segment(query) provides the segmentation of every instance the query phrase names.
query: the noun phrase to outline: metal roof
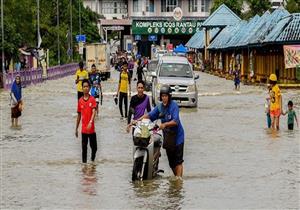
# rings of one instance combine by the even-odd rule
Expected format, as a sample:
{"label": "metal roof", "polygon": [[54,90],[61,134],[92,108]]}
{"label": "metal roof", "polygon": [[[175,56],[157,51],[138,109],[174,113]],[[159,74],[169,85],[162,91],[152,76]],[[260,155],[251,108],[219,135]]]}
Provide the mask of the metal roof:
{"label": "metal roof", "polygon": [[262,17],[254,16],[249,22],[241,21],[234,26],[228,26],[222,30],[220,34],[216,38],[210,45],[207,49],[224,49],[260,45],[264,43],[271,42],[300,42],[300,13],[296,13],[291,15],[283,8],[278,8],[272,13],[266,11]]}
{"label": "metal roof", "polygon": [[238,23],[241,19],[231,10],[224,4],[222,4],[219,8],[212,13],[204,22],[202,25],[202,27],[224,27],[228,25],[233,25]]}
{"label": "metal roof", "polygon": [[[204,29],[194,34],[185,46],[189,47],[190,48],[199,49],[203,49],[205,46],[205,33]],[[210,40],[212,40],[220,30],[219,28],[214,28],[209,31],[210,35]]]}
{"label": "metal roof", "polygon": [[193,47],[196,40],[200,40],[202,36],[204,40],[204,31],[202,30],[197,32],[189,39],[189,40],[185,45],[185,46],[191,48],[195,48]]}
{"label": "metal roof", "polygon": [[249,43],[251,44],[255,44],[262,43],[265,38],[272,30],[280,20],[282,18],[288,15],[289,15],[288,11],[283,8],[279,8],[275,10],[274,11],[274,12],[267,17],[262,23],[258,29],[255,33],[251,38]]}
{"label": "metal roof", "polygon": [[240,21],[239,23],[233,26],[228,26],[222,30],[214,40],[209,46],[208,49],[221,49],[226,48],[228,42],[229,43],[233,37],[233,35],[237,33],[241,25],[245,24],[245,21]]}
{"label": "metal roof", "polygon": [[286,26],[282,32],[278,37],[276,40],[278,42],[287,42],[289,41],[296,42],[300,43],[300,13],[295,13],[293,14],[292,15],[290,21]]}
{"label": "metal roof", "polygon": [[250,33],[251,33],[260,20],[260,16],[258,15],[257,15],[253,17],[248,23],[242,24],[240,29],[239,29],[238,33],[236,33],[232,39],[227,45],[226,47],[236,47],[243,46],[248,44],[247,41],[248,38]]}
{"label": "metal roof", "polygon": [[273,29],[266,37],[264,41],[265,42],[275,42],[277,38],[281,34],[284,29],[289,23],[292,17],[292,15],[288,15],[290,16],[287,16],[281,19],[276,25]]}

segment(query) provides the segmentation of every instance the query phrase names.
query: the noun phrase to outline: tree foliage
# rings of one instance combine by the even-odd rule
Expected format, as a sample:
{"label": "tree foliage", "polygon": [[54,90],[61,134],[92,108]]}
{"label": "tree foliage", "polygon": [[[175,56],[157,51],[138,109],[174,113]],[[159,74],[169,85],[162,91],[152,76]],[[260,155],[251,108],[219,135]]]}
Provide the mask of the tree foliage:
{"label": "tree foliage", "polygon": [[245,15],[252,17],[256,15],[262,15],[267,11],[271,9],[271,4],[269,0],[247,0],[247,4],[249,5],[250,10]]}
{"label": "tree foliage", "polygon": [[[67,54],[69,38],[67,35],[70,29],[70,10],[72,7],[72,33],[74,57],[79,58],[78,54],[75,50],[77,45],[75,37],[79,32],[79,5],[81,8],[81,28],[82,34],[85,34],[87,38],[87,42],[100,42],[100,37],[97,26],[97,20],[99,16],[88,8],[84,8],[82,0],[72,0],[72,5],[70,5],[71,0],[58,0],[59,4],[59,16],[60,24],[58,29],[57,24],[57,0],[40,0],[40,32],[42,40],[41,48],[49,49],[50,60],[50,64],[57,64],[58,36],[59,34],[60,41],[61,63],[66,63],[70,61]],[[5,56],[7,60],[18,58],[18,49],[25,46],[30,47],[37,47],[37,0],[4,0],[4,46]],[[0,46],[2,49],[2,45],[0,41]]]}
{"label": "tree foliage", "polygon": [[213,3],[211,10],[211,13],[213,13],[217,8],[223,4],[224,4],[229,8],[236,14],[239,16],[241,16],[242,12],[241,13],[242,9],[242,4],[243,4],[242,0],[215,0]]}
{"label": "tree foliage", "polygon": [[287,0],[286,5],[286,9],[291,13],[300,13],[300,1],[298,0]]}

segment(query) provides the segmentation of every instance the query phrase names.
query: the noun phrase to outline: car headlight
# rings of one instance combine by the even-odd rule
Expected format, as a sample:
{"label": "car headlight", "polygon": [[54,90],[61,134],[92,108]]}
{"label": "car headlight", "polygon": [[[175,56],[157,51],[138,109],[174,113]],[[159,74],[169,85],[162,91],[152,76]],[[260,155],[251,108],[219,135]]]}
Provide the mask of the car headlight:
{"label": "car headlight", "polygon": [[189,85],[187,91],[190,92],[195,92],[196,90],[196,85]]}

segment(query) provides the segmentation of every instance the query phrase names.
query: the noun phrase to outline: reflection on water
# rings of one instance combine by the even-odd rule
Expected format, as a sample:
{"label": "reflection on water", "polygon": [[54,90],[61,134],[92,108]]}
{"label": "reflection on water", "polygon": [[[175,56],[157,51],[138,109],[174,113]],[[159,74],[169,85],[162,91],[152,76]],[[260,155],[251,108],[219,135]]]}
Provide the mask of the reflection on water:
{"label": "reflection on water", "polygon": [[166,191],[167,199],[169,202],[169,206],[166,208],[169,209],[181,209],[184,198],[183,185],[183,180],[176,178],[171,178],[169,181],[169,187],[167,193]]}
{"label": "reflection on water", "polygon": [[[183,181],[174,179],[164,149],[160,161],[160,168],[166,172],[155,179],[141,182],[131,182],[133,137],[125,132],[126,120],[120,120],[119,107],[114,105],[112,96],[105,96],[95,125],[98,147],[96,165],[81,166],[81,138],[74,138],[76,115],[76,89],[73,76],[56,81],[49,81],[45,84],[24,88],[24,94],[26,106],[20,119],[21,129],[10,129],[9,93],[0,91],[1,132],[0,138],[1,154],[1,189],[3,196],[0,200],[2,209],[140,209],[278,209],[299,208],[300,175],[299,177],[300,132],[298,127],[293,131],[287,131],[286,116],[281,118],[280,131],[267,130],[266,117],[264,112],[265,88],[242,85],[239,93],[233,90],[233,82],[201,73],[199,83],[199,99],[198,109],[180,108],[180,117],[185,130],[184,173]],[[293,100],[297,112],[300,107],[300,90],[283,90],[283,101]],[[104,91],[112,91],[116,89],[116,82],[103,82]],[[119,77],[116,71],[114,77]]]}
{"label": "reflection on water", "polygon": [[92,164],[84,164],[82,167],[82,180],[81,178],[82,192],[83,192],[88,195],[91,195],[96,196],[97,194],[97,182],[96,169],[96,165]]}

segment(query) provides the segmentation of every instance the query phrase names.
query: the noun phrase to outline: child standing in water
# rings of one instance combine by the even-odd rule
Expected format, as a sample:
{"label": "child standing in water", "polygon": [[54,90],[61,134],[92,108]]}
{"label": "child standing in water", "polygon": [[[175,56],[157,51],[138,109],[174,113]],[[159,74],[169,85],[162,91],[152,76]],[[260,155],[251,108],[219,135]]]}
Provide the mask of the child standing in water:
{"label": "child standing in water", "polygon": [[297,124],[297,128],[299,126],[298,123],[298,122],[297,118],[296,113],[293,108],[293,103],[294,102],[290,101],[288,103],[288,110],[282,114],[284,115],[288,114],[288,122],[287,120],[288,126],[288,130],[293,130],[294,126],[294,118]]}
{"label": "child standing in water", "polygon": [[282,112],[282,97],[280,89],[277,83],[277,77],[275,74],[271,74],[269,78],[270,82],[271,89],[270,94],[270,109],[271,123],[271,127],[275,130],[279,130],[279,124],[280,116]]}
{"label": "child standing in water", "polygon": [[268,85],[268,96],[266,98],[265,107],[265,111],[267,118],[267,124],[268,128],[271,128],[271,123],[270,108],[270,95],[271,87],[272,86]]}

